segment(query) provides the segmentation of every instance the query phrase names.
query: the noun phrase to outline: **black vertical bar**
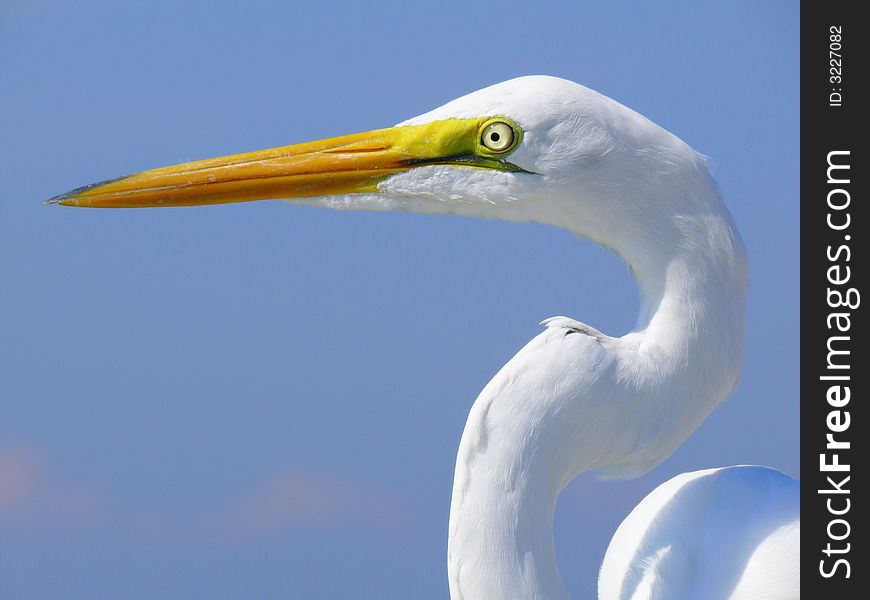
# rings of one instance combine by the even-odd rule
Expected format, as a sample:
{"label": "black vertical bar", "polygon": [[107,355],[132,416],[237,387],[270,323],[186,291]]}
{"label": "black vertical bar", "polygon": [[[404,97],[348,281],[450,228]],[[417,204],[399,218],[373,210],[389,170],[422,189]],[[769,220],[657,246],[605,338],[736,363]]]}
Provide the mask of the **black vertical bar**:
{"label": "black vertical bar", "polygon": [[867,598],[869,565],[866,561],[868,537],[864,529],[867,495],[857,490],[868,489],[867,471],[856,455],[867,453],[868,431],[866,425],[870,362],[861,347],[868,342],[861,296],[867,264],[864,237],[870,233],[868,226],[866,151],[862,143],[866,133],[867,96],[864,91],[868,74],[864,60],[870,30],[857,14],[860,3],[830,2],[803,3],[801,10],[801,358],[802,515],[801,570],[803,592],[806,598],[835,599]]}

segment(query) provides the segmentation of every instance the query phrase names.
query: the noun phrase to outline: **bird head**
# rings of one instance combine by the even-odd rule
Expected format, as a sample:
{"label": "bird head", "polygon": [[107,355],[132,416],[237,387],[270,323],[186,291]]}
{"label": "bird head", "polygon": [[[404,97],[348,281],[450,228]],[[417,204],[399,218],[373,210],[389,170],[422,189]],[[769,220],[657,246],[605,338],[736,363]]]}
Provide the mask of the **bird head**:
{"label": "bird head", "polygon": [[479,90],[390,128],[165,167],[88,185],[50,199],[49,203],[70,206],[104,208],[192,206],[271,199],[343,209],[372,210],[403,210],[425,213],[448,213],[517,221],[535,221],[563,227],[617,249],[624,244],[617,238],[638,239],[637,225],[663,231],[656,222],[669,215],[668,202],[680,202],[689,194],[656,193],[656,186],[673,191],[675,181],[687,181],[687,172],[707,173],[696,153],[683,142],[632,110],[579,84],[553,77],[531,76],[514,79]]}

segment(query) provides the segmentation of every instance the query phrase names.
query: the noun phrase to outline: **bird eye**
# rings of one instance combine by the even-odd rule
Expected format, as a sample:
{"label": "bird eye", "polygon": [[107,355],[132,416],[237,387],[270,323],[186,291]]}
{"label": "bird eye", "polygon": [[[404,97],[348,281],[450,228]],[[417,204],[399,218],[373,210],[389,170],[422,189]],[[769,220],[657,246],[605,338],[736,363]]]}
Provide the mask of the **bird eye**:
{"label": "bird eye", "polygon": [[481,144],[490,151],[499,153],[507,151],[513,147],[515,137],[513,128],[508,123],[501,121],[494,121],[489,123],[482,129],[481,136]]}

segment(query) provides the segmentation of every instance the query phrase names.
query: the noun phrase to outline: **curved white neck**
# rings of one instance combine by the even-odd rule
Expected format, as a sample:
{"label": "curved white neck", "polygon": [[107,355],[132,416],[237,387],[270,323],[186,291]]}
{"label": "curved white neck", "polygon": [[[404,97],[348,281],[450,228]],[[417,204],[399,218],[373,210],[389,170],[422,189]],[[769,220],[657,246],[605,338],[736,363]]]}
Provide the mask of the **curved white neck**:
{"label": "curved white neck", "polygon": [[[541,465],[533,461],[524,465],[517,458],[534,454],[528,446],[534,439],[517,430],[515,435],[498,439],[481,440],[479,436],[488,434],[481,425],[489,417],[475,405],[460,446],[459,455],[468,459],[457,465],[451,508],[448,547],[448,571],[451,600],[516,599],[568,599],[556,566],[552,527],[556,500],[560,490],[551,483],[548,465],[544,463],[544,453],[539,454]],[[486,452],[478,452],[481,442],[486,446]],[[518,422],[525,415],[518,414]]]}
{"label": "curved white neck", "polygon": [[[636,330],[619,339],[610,339],[608,349],[628,385],[616,376],[610,384],[623,406],[616,407],[653,424],[638,436],[647,446],[629,438],[624,446],[615,445],[610,456],[601,457],[599,440],[580,439],[565,427],[566,409],[543,411],[540,403],[555,402],[546,392],[535,398],[512,398],[509,406],[500,405],[501,399],[485,389],[471,410],[458,452],[450,519],[448,562],[451,599],[458,600],[529,598],[561,600],[568,598],[556,566],[552,527],[556,501],[564,486],[579,473],[592,469],[614,467],[614,475],[637,476],[667,457],[733,388],[739,372],[743,327],[743,300],[746,264],[742,243],[713,187],[701,185],[695,193],[710,195],[697,204],[702,209],[674,218],[679,235],[666,228],[643,231],[626,228],[622,239],[607,244],[627,261],[635,276],[641,294],[641,309]],[[582,419],[589,404],[580,400],[567,420]],[[590,225],[580,221],[569,229],[586,236]],[[617,437],[620,432],[600,433]]]}

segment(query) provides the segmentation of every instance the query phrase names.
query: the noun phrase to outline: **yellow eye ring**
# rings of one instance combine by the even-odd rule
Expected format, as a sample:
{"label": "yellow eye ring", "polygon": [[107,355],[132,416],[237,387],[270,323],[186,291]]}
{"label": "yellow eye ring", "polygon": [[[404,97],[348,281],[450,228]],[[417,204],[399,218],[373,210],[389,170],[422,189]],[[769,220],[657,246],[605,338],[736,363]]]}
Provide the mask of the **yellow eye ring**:
{"label": "yellow eye ring", "polygon": [[506,120],[501,118],[490,120],[483,124],[480,130],[480,141],[481,149],[488,153],[495,154],[504,154],[514,149],[519,141],[518,128]]}

